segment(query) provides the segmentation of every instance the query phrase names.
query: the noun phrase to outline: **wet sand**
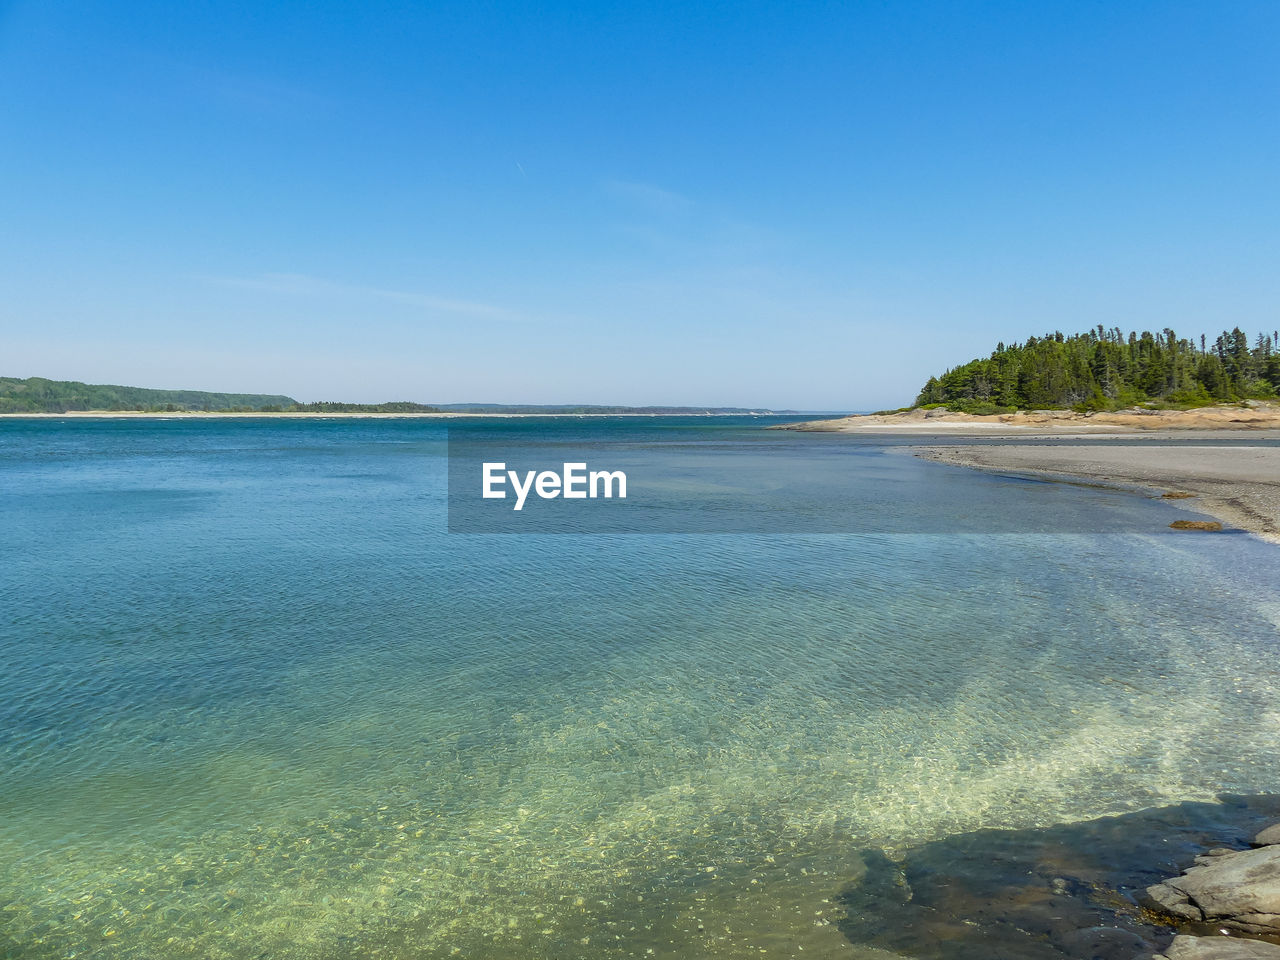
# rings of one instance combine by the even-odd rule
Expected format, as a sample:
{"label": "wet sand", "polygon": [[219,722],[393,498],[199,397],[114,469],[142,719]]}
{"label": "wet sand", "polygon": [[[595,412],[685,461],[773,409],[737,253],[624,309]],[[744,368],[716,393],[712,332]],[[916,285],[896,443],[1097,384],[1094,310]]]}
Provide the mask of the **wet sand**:
{"label": "wet sand", "polygon": [[1006,443],[972,443],[961,446],[933,445],[912,448],[915,454],[925,459],[1000,472],[1085,481],[1113,486],[1138,487],[1156,494],[1194,494],[1180,502],[1192,511],[1210,515],[1230,525],[1280,543],[1280,445],[1259,444],[1259,440],[1280,440],[1280,431],[1262,431],[1216,431],[1199,437],[1217,442],[1187,443],[1185,433],[1161,443],[1134,444],[1127,437],[1091,438],[1088,443],[1036,440]]}

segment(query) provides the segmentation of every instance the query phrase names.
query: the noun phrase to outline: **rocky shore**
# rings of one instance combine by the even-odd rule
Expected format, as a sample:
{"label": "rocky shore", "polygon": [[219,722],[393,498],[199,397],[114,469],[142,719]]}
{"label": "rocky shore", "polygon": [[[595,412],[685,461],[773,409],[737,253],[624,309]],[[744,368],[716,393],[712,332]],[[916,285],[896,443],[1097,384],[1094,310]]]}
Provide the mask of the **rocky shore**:
{"label": "rocky shore", "polygon": [[1153,960],[1275,960],[1280,957],[1280,946],[1253,940],[1230,940],[1220,937],[1202,937],[1178,935],[1164,954],[1157,955]]}
{"label": "rocky shore", "polygon": [[922,845],[892,859],[876,849],[863,851],[851,868],[852,881],[838,898],[846,914],[837,924],[851,943],[921,960],[1280,960],[1280,843],[1280,795],[1224,796],[1217,802],[1190,802],[1086,822],[1029,830],[983,830]]}
{"label": "rocky shore", "polygon": [[1180,875],[1149,887],[1146,892],[1158,911],[1193,924],[1214,924],[1223,935],[1229,932],[1274,939],[1277,943],[1253,942],[1241,949],[1237,940],[1232,946],[1239,952],[1227,952],[1218,937],[1179,937],[1164,956],[1164,960],[1226,960],[1231,956],[1280,959],[1280,877],[1280,824],[1275,824],[1260,832],[1254,839],[1252,849],[1215,848],[1196,858],[1195,864]]}

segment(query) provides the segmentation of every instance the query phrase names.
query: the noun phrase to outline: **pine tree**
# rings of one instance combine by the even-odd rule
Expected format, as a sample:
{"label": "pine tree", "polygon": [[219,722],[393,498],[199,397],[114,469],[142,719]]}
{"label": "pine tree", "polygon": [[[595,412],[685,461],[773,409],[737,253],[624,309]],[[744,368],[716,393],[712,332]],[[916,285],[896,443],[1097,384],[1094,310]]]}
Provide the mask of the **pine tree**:
{"label": "pine tree", "polygon": [[1198,352],[1193,340],[1180,339],[1172,328],[1164,328],[1158,336],[1146,331],[1127,333],[1099,325],[1085,333],[1066,337],[1060,332],[1009,345],[1002,342],[988,358],[980,358],[930,378],[917,399],[916,404],[945,404],[952,408],[984,413],[1015,409],[1076,407],[1082,409],[1100,409],[1154,401],[1181,404],[1275,396],[1280,390],[1280,336],[1259,335],[1251,348],[1248,336],[1238,327],[1217,336],[1210,350],[1205,334],[1200,335]]}

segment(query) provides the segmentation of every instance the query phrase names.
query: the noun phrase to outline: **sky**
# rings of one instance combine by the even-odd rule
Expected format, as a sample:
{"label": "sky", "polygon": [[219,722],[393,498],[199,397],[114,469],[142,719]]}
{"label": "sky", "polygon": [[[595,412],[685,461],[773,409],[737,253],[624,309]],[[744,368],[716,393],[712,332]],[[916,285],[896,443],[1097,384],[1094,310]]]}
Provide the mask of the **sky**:
{"label": "sky", "polygon": [[291,395],[300,400],[737,405],[808,410],[868,410],[908,405],[927,376],[1032,335],[1097,326],[1199,332],[1274,330],[1280,305],[1280,2],[1225,2],[911,2],[379,3],[69,2],[0,3],[0,375]]}

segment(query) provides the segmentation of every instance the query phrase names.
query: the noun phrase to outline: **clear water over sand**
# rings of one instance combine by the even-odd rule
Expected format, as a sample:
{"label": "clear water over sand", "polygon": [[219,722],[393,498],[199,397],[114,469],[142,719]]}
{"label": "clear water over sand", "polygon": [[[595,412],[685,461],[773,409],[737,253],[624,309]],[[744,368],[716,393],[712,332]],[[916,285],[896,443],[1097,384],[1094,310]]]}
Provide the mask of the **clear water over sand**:
{"label": "clear water over sand", "polygon": [[[445,533],[443,426],[426,421],[11,422],[0,423],[0,504],[6,556],[0,574],[0,955],[7,957],[479,957],[860,957],[829,922],[858,847],[901,848],[981,826],[1035,826],[1232,792],[1280,790],[1279,550],[1245,537],[1164,534],[1167,506],[1128,496],[1122,509],[1150,534],[471,536]],[[895,484],[904,468],[994,486],[1002,480],[882,453],[873,439],[836,438],[861,452],[830,464],[853,484]],[[689,440],[755,442],[755,421],[668,421],[644,425]],[[778,454],[773,444],[831,444],[833,437],[760,438],[762,458]]]}

